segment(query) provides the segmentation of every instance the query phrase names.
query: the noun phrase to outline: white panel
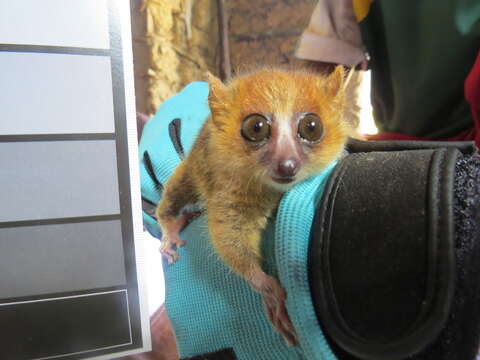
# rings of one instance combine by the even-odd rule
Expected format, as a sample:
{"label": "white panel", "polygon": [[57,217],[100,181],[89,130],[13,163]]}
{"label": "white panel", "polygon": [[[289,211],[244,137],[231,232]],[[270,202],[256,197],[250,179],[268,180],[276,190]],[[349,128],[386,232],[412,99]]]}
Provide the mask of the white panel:
{"label": "white panel", "polygon": [[19,44],[42,45],[74,47],[109,48],[108,15],[106,0],[0,0],[0,43],[9,44]]}
{"label": "white panel", "polygon": [[130,23],[131,17],[129,5],[129,1],[119,1],[114,3],[118,8],[118,13],[120,14],[121,28],[123,70],[125,91],[125,104],[127,128],[128,156],[130,164],[137,164],[137,166],[129,166],[130,176],[130,183],[132,207],[132,216],[134,233],[137,270],[137,280],[139,289],[139,293],[143,347],[142,351],[150,351],[152,347],[151,342],[150,324],[148,310],[147,287],[145,277],[146,256],[143,252],[143,225],[140,186],[140,178],[138,162],[139,156],[138,152],[137,125],[135,113],[135,94],[133,64],[132,41],[131,36],[132,32]]}
{"label": "white panel", "polygon": [[114,133],[114,124],[111,69],[109,57],[98,56],[32,53],[0,52],[0,135],[13,134],[89,133]]}

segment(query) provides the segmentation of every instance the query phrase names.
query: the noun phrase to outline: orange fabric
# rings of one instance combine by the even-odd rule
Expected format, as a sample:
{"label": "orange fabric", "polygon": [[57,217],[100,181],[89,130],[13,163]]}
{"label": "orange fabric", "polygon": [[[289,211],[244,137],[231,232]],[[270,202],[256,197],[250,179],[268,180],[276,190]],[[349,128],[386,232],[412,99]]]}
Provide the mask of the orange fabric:
{"label": "orange fabric", "polygon": [[357,22],[359,22],[363,20],[368,14],[370,9],[371,3],[372,5],[373,0],[352,0],[352,3]]}

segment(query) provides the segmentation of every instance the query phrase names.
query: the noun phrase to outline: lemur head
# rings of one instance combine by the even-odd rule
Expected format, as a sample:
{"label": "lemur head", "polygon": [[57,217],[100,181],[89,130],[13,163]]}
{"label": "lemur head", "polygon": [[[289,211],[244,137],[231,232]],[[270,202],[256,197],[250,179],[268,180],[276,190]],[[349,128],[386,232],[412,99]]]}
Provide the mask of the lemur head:
{"label": "lemur head", "polygon": [[219,154],[238,176],[253,176],[265,184],[282,191],[286,190],[294,184],[316,173],[320,172],[341,154],[347,137],[348,128],[343,118],[345,102],[343,85],[344,81],[344,69],[339,65],[331,75],[323,76],[303,71],[290,71],[274,69],[263,69],[253,73],[233,79],[229,84],[225,85],[213,75],[209,75],[210,90],[209,101],[215,131],[212,131],[212,140]]}

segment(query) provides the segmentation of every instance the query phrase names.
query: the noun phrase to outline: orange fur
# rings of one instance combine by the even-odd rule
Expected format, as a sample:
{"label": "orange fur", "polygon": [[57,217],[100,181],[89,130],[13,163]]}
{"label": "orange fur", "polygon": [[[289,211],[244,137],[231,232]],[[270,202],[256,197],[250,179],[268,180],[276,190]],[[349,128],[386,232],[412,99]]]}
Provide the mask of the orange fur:
{"label": "orange fur", "polygon": [[[210,74],[209,79],[210,86],[209,103],[212,114],[203,127],[191,151],[166,184],[163,198],[157,209],[157,216],[165,241],[181,245],[176,234],[180,209],[190,202],[203,201],[207,210],[208,224],[212,245],[222,260],[238,274],[250,282],[253,288],[261,293],[266,289],[265,275],[261,269],[260,241],[262,233],[283,192],[294,184],[319,172],[341,155],[349,131],[343,118],[345,103],[343,86],[344,76],[343,67],[338,67],[330,76],[320,76],[302,71],[288,71],[276,69],[265,69],[233,79],[227,86]],[[280,151],[276,148],[257,150],[243,138],[240,131],[243,119],[251,113],[270,114],[272,118],[272,142],[276,135],[276,115],[292,120],[292,128],[299,113],[314,113],[319,115],[324,128],[324,137],[317,143],[296,145],[302,150],[302,164],[294,183],[286,185],[276,184],[271,177],[272,166],[262,161],[260,153]]]}
{"label": "orange fur", "polygon": [[[319,114],[323,122],[326,132],[324,139],[312,147],[312,153],[302,174],[304,178],[319,172],[340,154],[350,130],[343,120],[344,96],[342,85],[344,76],[342,67],[337,67],[336,71],[328,77],[319,76],[312,73],[301,71],[287,71],[275,69],[264,69],[250,75],[234,79],[227,87],[223,85],[220,94],[215,92],[218,88],[218,84],[212,88],[213,93],[209,101],[213,116],[213,121],[221,131],[216,131],[212,137],[214,148],[219,150],[217,161],[223,163],[237,173],[245,170],[249,173],[262,173],[264,170],[246,144],[239,131],[242,119],[248,114],[270,112],[290,113],[294,110],[298,112],[313,112]],[[240,167],[227,159],[235,159],[241,163]]]}

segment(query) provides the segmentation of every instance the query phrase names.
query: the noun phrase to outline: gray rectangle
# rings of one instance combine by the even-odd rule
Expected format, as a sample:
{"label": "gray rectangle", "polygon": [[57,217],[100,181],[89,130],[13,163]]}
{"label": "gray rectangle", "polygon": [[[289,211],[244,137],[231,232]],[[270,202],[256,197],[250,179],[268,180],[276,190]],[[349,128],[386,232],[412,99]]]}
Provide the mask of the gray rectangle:
{"label": "gray rectangle", "polygon": [[58,218],[116,214],[120,212],[115,140],[98,140],[96,141],[62,141],[40,142],[12,142],[0,143],[0,222]]}
{"label": "gray rectangle", "polygon": [[80,55],[4,52],[0,52],[0,135],[21,134],[78,133],[111,133],[115,132],[113,106],[111,63],[109,57]]}
{"label": "gray rectangle", "polygon": [[0,298],[10,298],[119,286],[126,284],[123,248],[122,243],[121,225],[119,220],[82,223],[46,225],[9,228],[0,228]]}
{"label": "gray rectangle", "polygon": [[107,0],[24,0],[20,1],[8,0],[0,0],[0,43],[62,46],[100,48],[109,48],[108,19]]}

